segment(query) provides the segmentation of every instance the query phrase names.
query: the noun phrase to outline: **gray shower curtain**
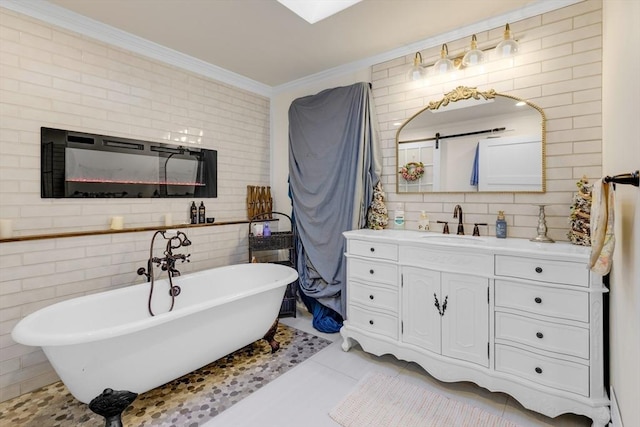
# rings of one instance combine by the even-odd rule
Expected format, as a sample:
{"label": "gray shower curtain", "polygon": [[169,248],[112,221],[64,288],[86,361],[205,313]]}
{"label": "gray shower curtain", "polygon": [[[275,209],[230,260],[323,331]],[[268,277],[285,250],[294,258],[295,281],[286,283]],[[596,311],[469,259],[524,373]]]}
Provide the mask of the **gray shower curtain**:
{"label": "gray shower curtain", "polygon": [[373,189],[381,175],[381,156],[379,148],[371,88],[369,83],[358,83],[353,85],[325,90],[317,94],[294,100],[289,109],[289,166],[290,194],[293,206],[293,216],[299,239],[297,265],[300,278],[300,291],[346,318],[346,296],[345,290],[346,270],[344,256],[345,240],[341,232],[365,227],[367,210],[372,199]]}

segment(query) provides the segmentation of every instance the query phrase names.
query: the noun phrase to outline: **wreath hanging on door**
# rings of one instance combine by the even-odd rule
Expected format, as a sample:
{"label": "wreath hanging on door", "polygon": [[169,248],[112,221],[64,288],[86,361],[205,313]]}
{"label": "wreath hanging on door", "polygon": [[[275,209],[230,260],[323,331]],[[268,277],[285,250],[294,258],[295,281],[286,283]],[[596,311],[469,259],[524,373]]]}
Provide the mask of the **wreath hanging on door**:
{"label": "wreath hanging on door", "polygon": [[410,162],[400,167],[399,173],[405,181],[415,181],[421,178],[424,174],[424,164],[421,162]]}

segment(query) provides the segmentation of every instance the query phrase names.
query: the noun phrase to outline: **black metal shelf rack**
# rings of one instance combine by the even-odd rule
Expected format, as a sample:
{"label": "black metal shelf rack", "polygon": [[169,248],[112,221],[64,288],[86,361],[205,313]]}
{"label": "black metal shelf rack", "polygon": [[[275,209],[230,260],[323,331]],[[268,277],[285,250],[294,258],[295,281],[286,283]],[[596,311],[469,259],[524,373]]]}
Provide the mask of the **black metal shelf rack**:
{"label": "black metal shelf rack", "polygon": [[[296,269],[295,232],[293,222],[290,216],[280,212],[273,211],[266,213],[257,215],[252,218],[249,224],[248,244],[249,254],[249,262],[253,262],[252,261],[257,252],[272,251],[286,251],[287,256],[285,260],[267,261],[280,264]],[[285,217],[289,220],[290,226],[290,231],[276,232],[272,232],[270,236],[258,236],[253,234],[253,224],[259,222],[267,222],[279,220],[279,216]],[[298,280],[287,285],[278,317],[296,317],[296,298],[298,286]]]}

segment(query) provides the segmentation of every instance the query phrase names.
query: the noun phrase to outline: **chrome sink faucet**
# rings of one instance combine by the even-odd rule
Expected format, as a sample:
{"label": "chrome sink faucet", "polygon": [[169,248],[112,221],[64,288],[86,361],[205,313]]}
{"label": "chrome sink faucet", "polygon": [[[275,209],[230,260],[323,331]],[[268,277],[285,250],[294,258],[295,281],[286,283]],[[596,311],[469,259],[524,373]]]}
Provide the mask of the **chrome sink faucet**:
{"label": "chrome sink faucet", "polygon": [[458,218],[459,220],[457,231],[457,235],[464,235],[463,216],[463,211],[460,205],[456,205],[454,209],[453,216],[453,218]]}

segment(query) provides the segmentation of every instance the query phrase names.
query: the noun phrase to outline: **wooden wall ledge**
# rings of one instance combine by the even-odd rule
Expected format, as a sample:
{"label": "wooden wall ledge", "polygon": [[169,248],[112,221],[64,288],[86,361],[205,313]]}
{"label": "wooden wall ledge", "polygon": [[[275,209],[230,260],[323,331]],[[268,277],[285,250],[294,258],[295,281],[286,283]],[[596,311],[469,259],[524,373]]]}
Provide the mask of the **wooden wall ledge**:
{"label": "wooden wall ledge", "polygon": [[202,227],[219,226],[239,224],[249,224],[250,220],[233,220],[231,221],[226,221],[201,224],[179,224],[168,226],[163,225],[142,227],[125,228],[120,230],[114,230],[110,229],[104,230],[91,230],[72,232],[65,232],[45,234],[18,236],[0,239],[0,243],[27,241],[60,238],[88,236],[137,232],[174,229],[197,228]]}

